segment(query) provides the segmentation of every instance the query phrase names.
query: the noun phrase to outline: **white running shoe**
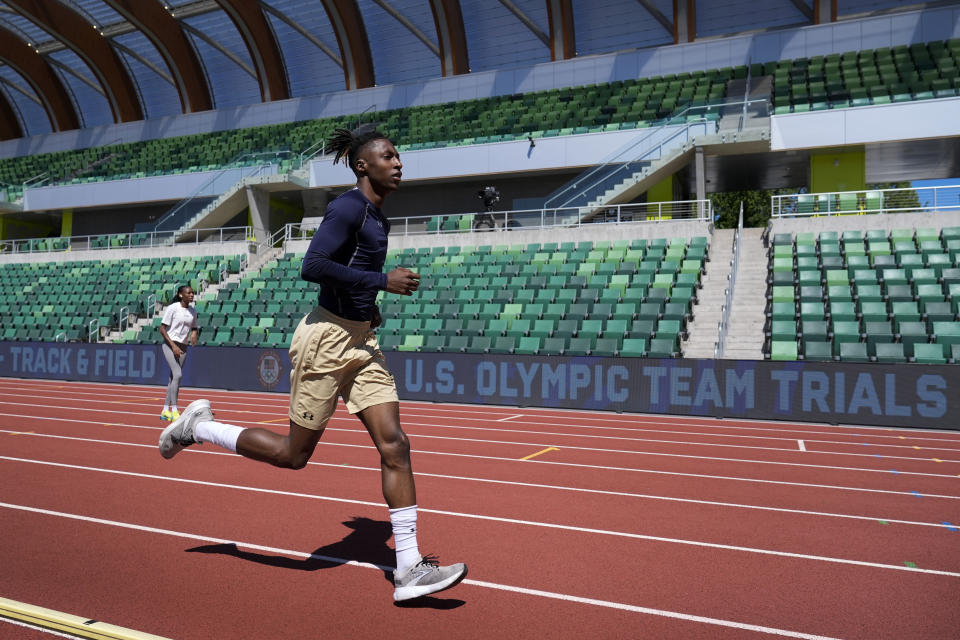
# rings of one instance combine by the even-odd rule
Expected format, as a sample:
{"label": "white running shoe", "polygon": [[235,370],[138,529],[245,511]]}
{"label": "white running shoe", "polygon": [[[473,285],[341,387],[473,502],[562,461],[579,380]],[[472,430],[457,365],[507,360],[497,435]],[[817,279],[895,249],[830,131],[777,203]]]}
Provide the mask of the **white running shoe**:
{"label": "white running shoe", "polygon": [[394,572],[394,582],[395,586],[394,601],[400,601],[412,599],[451,588],[461,582],[467,576],[467,566],[462,563],[446,566],[440,566],[437,557],[428,555],[406,569],[403,573]]}
{"label": "white running shoe", "polygon": [[214,417],[209,400],[203,399],[192,402],[172,424],[165,428],[159,437],[159,447],[162,457],[168,459],[172,458],[185,447],[198,443],[194,436],[194,426],[199,421],[212,421]]}

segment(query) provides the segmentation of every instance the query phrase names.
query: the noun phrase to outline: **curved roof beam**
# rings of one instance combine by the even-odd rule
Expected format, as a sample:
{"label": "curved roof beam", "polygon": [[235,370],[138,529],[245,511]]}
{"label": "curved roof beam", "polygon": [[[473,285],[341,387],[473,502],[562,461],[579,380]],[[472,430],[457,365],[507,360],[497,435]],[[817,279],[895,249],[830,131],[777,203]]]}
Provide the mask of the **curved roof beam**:
{"label": "curved roof beam", "polygon": [[502,5],[510,11],[547,47],[551,46],[550,38],[539,28],[535,22],[510,0],[499,0]]}
{"label": "curved roof beam", "polygon": [[360,11],[355,0],[321,0],[335,33],[343,62],[346,90],[372,87],[375,83],[373,60],[368,39]]}
{"label": "curved roof beam", "polygon": [[176,19],[157,2],[144,2],[140,0],[105,0],[103,1],[141,31],[157,49],[164,61],[172,77],[179,96],[183,113],[189,113],[213,109],[212,95],[206,79],[202,65],[194,49]]}
{"label": "curved roof beam", "polygon": [[0,27],[0,58],[16,71],[29,83],[47,114],[53,131],[61,131],[80,128],[80,118],[61,79],[48,62],[10,31]]}
{"label": "curved roof beam", "polygon": [[443,76],[456,75],[469,73],[469,60],[467,42],[462,13],[459,0],[430,0],[431,9],[436,27],[439,46],[439,54],[441,62]]}
{"label": "curved roof beam", "polygon": [[45,2],[41,0],[5,0],[7,5],[45,30],[66,45],[84,61],[95,75],[104,91],[115,122],[142,120],[144,115],[133,81],[122,61],[104,37],[89,24],[83,17],[59,2]]}
{"label": "curved roof beam", "polygon": [[0,91],[0,140],[11,140],[23,137],[24,133],[21,127],[19,120],[11,103],[7,98],[4,92]]}
{"label": "curved roof beam", "polygon": [[334,62],[338,66],[343,69],[343,61],[337,54],[324,43],[294,20],[282,12],[267,4],[261,3],[263,10],[268,13],[272,14],[310,42],[316,46]]}
{"label": "curved roof beam", "polygon": [[399,11],[391,6],[386,0],[371,0],[376,4],[393,18],[399,22],[428,48],[434,55],[439,56],[440,54],[438,46],[434,43],[415,25]]}
{"label": "curved roof beam", "polygon": [[265,102],[288,99],[290,95],[285,64],[273,31],[258,3],[253,3],[242,0],[216,0],[234,23],[245,43],[254,66],[261,93],[261,99]]}
{"label": "curved roof beam", "polygon": [[550,31],[550,38],[551,60],[554,61],[568,59],[576,57],[574,19],[571,0],[547,0],[547,12]]}

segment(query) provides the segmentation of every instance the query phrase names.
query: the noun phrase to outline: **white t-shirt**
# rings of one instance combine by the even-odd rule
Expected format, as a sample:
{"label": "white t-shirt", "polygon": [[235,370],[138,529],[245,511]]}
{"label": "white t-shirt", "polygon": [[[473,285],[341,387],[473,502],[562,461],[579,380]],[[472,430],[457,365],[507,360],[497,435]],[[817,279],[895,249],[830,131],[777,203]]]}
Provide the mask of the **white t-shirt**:
{"label": "white t-shirt", "polygon": [[170,339],[175,342],[181,343],[185,342],[191,330],[198,328],[197,319],[197,311],[192,307],[185,307],[179,302],[168,305],[164,310],[161,322],[167,326],[167,333]]}

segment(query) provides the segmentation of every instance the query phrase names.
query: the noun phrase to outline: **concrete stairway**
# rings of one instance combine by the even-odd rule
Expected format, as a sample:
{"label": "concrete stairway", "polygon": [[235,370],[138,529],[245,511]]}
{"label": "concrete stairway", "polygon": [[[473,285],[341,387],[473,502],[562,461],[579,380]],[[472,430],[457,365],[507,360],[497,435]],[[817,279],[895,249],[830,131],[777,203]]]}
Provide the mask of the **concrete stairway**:
{"label": "concrete stairway", "polygon": [[706,266],[706,272],[701,280],[702,287],[699,291],[699,302],[693,307],[694,317],[687,327],[688,338],[681,347],[685,358],[713,358],[718,335],[718,328],[731,269],[732,254],[735,229],[719,229],[713,231],[709,252],[709,261]]}
{"label": "concrete stairway", "polygon": [[761,360],[763,356],[764,331],[766,303],[768,259],[767,249],[763,244],[762,235],[764,228],[744,228],[743,233],[730,319],[723,358],[730,359]]}

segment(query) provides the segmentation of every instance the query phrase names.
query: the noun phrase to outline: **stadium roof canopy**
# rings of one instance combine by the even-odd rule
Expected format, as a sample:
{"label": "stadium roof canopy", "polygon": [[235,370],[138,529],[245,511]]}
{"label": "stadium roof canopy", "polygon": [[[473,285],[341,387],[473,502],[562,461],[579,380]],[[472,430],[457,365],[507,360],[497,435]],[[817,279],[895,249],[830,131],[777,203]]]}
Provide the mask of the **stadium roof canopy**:
{"label": "stadium roof canopy", "polygon": [[[416,81],[457,74],[530,65],[578,56],[675,43],[695,39],[698,24],[716,26],[710,3],[699,0],[556,0],[0,0],[0,140],[66,130],[314,95],[340,90]],[[836,19],[836,0],[778,0],[771,0],[762,15],[719,27],[727,33],[754,28],[782,27]],[[833,5],[833,16],[823,17],[818,7]],[[717,35],[701,26],[701,35]]]}

